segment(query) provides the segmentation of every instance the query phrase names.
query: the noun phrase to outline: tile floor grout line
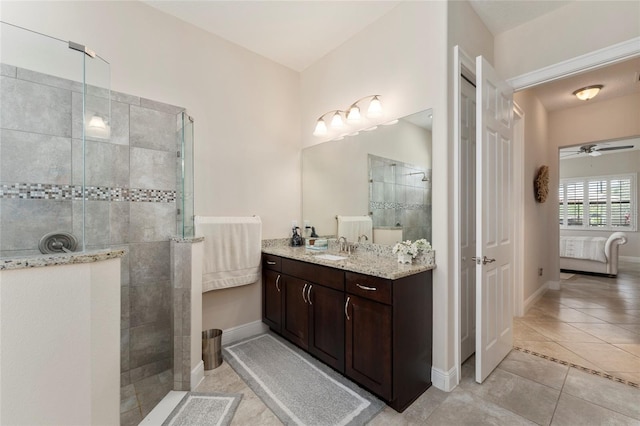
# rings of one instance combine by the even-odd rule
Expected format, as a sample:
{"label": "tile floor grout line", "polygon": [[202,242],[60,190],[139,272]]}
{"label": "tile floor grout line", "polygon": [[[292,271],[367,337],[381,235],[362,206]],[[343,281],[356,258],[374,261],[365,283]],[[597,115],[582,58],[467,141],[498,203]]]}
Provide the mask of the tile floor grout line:
{"label": "tile floor grout line", "polygon": [[567,379],[569,375],[570,370],[571,369],[567,368],[562,385],[559,392],[559,395],[554,408],[549,425],[553,424],[553,421],[561,398],[564,392],[564,388],[566,384]]}
{"label": "tile floor grout line", "polygon": [[514,346],[513,349],[518,351],[536,356],[559,364],[568,366],[572,368],[616,382],[620,383],[636,388],[640,388],[640,384],[621,378],[615,376],[607,373],[596,370],[591,369],[583,366],[562,360],[534,351],[516,346]]}

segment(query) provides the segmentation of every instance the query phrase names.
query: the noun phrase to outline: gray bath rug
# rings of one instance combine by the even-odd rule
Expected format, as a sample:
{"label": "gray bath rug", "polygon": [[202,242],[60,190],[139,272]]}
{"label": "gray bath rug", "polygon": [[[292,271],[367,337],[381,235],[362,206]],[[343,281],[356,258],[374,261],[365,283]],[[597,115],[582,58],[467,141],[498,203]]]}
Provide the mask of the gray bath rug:
{"label": "gray bath rug", "polygon": [[384,407],[384,403],[372,395],[330,368],[298,348],[271,333],[267,333],[227,346],[223,348],[224,358],[229,364],[285,425],[363,425],[372,418]]}
{"label": "gray bath rug", "polygon": [[197,426],[206,425],[227,426],[231,422],[242,396],[241,394],[204,393],[195,392],[188,392],[164,422],[162,426]]}

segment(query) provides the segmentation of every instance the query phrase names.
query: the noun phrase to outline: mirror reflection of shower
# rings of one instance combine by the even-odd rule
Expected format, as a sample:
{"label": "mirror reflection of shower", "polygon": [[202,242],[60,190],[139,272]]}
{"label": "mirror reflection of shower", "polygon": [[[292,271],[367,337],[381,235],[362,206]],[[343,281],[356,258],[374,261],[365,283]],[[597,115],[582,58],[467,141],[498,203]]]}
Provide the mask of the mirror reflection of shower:
{"label": "mirror reflection of shower", "polygon": [[414,173],[409,173],[410,177],[412,175],[419,175],[421,174],[423,176],[421,180],[423,182],[428,182],[429,180],[426,176],[425,172],[416,172]]}
{"label": "mirror reflection of shower", "polygon": [[424,238],[430,241],[431,235],[431,169],[413,164],[369,154],[369,175],[370,189],[369,210],[372,217],[374,229],[382,229],[399,233],[396,240],[413,240]]}

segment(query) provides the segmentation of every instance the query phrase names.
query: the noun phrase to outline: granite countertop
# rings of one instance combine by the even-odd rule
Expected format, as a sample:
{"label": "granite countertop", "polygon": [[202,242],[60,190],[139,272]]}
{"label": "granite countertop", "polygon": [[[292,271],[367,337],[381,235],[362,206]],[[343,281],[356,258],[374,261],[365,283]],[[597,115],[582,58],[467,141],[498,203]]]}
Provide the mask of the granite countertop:
{"label": "granite countertop", "polygon": [[125,249],[106,249],[102,250],[62,254],[44,254],[12,258],[0,259],[0,271],[21,269],[59,265],[63,265],[95,262],[122,257],[125,253]]}
{"label": "granite countertop", "polygon": [[[390,249],[377,249],[376,244],[363,244],[350,254],[338,252],[330,243],[329,249],[324,251],[310,250],[303,247],[292,247],[287,244],[270,243],[265,240],[262,247],[262,252],[287,258],[349,271],[393,280],[430,270],[435,269],[435,251],[430,251],[425,253],[410,264],[401,264],[397,262],[397,256],[390,253]],[[347,257],[345,259],[336,261],[318,258],[317,255],[328,254]]]}

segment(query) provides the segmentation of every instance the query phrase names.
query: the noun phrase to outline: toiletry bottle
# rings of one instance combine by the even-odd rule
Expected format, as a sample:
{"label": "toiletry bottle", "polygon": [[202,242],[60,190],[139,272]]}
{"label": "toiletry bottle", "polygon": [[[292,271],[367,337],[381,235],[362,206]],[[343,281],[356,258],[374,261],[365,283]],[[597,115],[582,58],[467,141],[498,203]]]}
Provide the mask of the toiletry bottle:
{"label": "toiletry bottle", "polygon": [[293,233],[291,240],[291,246],[297,247],[298,246],[302,246],[303,244],[303,240],[299,232],[301,228],[297,227],[296,227],[292,229]]}

